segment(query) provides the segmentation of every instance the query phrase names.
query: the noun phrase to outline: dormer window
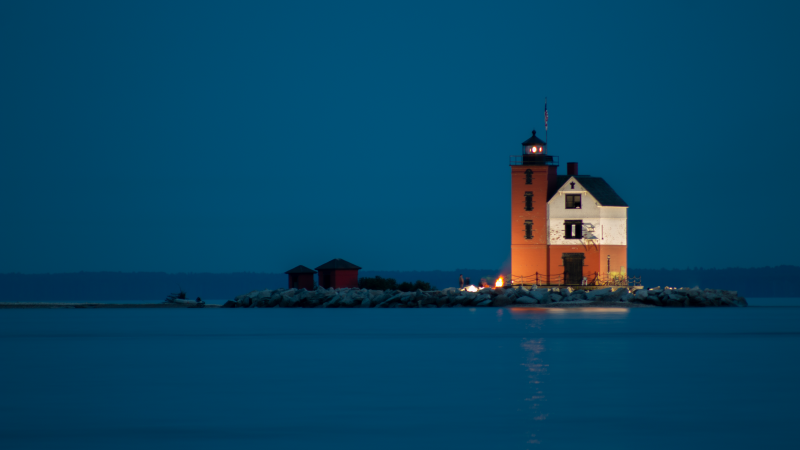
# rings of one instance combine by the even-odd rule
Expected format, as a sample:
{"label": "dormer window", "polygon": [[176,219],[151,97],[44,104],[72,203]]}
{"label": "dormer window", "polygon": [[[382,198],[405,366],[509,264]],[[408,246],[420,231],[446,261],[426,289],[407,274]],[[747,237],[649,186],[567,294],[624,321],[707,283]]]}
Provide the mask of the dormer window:
{"label": "dormer window", "polygon": [[528,184],[532,184],[532,170],[528,169],[527,169],[525,173],[526,179],[525,183]]}
{"label": "dormer window", "polygon": [[566,209],[581,209],[581,194],[565,194],[566,201],[565,205]]}

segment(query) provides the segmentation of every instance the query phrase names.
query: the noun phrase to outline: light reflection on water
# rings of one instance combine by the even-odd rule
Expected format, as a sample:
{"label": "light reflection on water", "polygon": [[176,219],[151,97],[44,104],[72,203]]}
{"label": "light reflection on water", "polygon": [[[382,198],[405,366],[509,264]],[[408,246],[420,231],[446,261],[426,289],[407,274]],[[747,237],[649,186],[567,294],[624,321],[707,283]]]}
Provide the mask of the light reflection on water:
{"label": "light reflection on water", "polygon": [[396,449],[440,447],[465,449],[508,448],[792,448],[800,369],[795,355],[800,347],[800,308],[615,309],[467,308],[411,310],[245,310],[213,309],[194,311],[174,310],[0,310],[0,448],[175,448],[289,448]]}

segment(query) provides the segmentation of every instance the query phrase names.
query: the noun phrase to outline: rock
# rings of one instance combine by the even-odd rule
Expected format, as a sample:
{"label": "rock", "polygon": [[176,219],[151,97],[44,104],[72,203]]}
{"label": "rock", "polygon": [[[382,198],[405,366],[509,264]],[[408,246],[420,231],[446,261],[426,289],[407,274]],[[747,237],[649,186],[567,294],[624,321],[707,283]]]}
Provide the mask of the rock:
{"label": "rock", "polygon": [[650,295],[641,301],[645,304],[658,306],[662,306],[662,302],[661,301],[658,297],[657,295]]}
{"label": "rock", "polygon": [[372,306],[372,301],[370,298],[366,298],[368,299],[362,301],[360,305],[361,308],[368,308]]}
{"label": "rock", "polygon": [[489,306],[492,304],[492,300],[488,299],[484,301],[483,301],[480,303],[475,306],[484,307]]}
{"label": "rock", "polygon": [[551,295],[548,289],[537,289],[533,291],[531,291],[531,293],[532,297],[539,301],[541,303],[548,303],[550,299],[550,295]]}
{"label": "rock", "polygon": [[342,298],[337,294],[338,295],[334,295],[334,297],[328,301],[322,304],[323,309],[324,308],[334,308],[339,307],[339,302]]}
{"label": "rock", "polygon": [[665,298],[661,300],[664,306],[677,307],[682,307],[685,305],[685,301],[686,297],[673,293],[669,293]]}
{"label": "rock", "polygon": [[252,304],[252,300],[251,297],[247,296],[245,296],[239,300],[239,304],[243,307],[247,308],[248,307]]}
{"label": "rock", "polygon": [[296,300],[296,296],[292,295],[282,295],[279,304],[282,307],[290,307]]}
{"label": "rock", "polygon": [[648,290],[644,289],[639,289],[641,290],[637,290],[635,294],[635,298],[638,300],[644,300],[648,295]]}
{"label": "rock", "polygon": [[492,306],[495,306],[500,307],[509,305],[513,303],[513,299],[512,299],[508,296],[504,294],[502,294],[495,297],[492,301]]}
{"label": "rock", "polygon": [[560,295],[562,295],[564,297],[569,297],[570,295],[573,291],[573,289],[569,287],[565,287],[567,288],[561,288],[560,291]]}
{"label": "rock", "polygon": [[228,300],[230,301],[226,301],[226,303],[219,307],[222,308],[236,308],[239,304],[239,303],[234,301]]}
{"label": "rock", "polygon": [[597,289],[586,292],[585,296],[587,300],[594,300],[598,297],[602,297],[611,294],[614,288],[608,287],[607,288]]}
{"label": "rock", "polygon": [[280,292],[273,292],[271,297],[270,297],[268,301],[265,302],[267,307],[273,307],[279,305],[282,300],[282,296],[281,296]]}
{"label": "rock", "polygon": [[420,306],[436,305],[437,298],[436,297],[432,295],[424,294],[419,300]]}
{"label": "rock", "polygon": [[526,296],[520,296],[522,297],[518,297],[515,301],[515,303],[520,304],[538,304],[539,302],[538,300],[532,297]]}

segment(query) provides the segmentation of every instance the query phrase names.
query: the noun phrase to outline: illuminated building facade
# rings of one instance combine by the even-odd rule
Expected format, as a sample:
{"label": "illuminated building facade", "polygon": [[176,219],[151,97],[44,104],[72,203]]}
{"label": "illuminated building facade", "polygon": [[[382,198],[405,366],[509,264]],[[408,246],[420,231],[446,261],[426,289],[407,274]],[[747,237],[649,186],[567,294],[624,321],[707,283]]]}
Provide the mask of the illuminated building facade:
{"label": "illuminated building facade", "polygon": [[535,133],[522,144],[522,154],[511,156],[511,281],[516,284],[558,284],[577,285],[627,276],[627,204],[602,178],[578,174],[578,163],[567,163],[567,175],[557,175],[558,157],[547,154],[547,143],[538,138]]}

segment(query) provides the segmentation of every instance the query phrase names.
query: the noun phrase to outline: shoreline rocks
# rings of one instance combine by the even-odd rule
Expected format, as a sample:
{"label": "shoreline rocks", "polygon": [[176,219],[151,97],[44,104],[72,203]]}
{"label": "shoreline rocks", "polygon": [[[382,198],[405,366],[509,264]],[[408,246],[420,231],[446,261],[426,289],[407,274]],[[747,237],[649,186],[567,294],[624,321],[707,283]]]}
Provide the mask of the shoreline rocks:
{"label": "shoreline rocks", "polygon": [[666,307],[747,307],[747,301],[736,292],[712,289],[656,287],[648,289],[641,288],[610,287],[595,289],[574,289],[570,287],[532,287],[483,288],[474,293],[453,288],[434,291],[421,291],[405,292],[393,290],[384,291],[353,288],[337,289],[319,287],[315,290],[297,289],[284,289],[252,291],[225,303],[222,308],[401,308],[490,307],[551,305],[564,305],[588,304],[604,306],[644,305]]}

